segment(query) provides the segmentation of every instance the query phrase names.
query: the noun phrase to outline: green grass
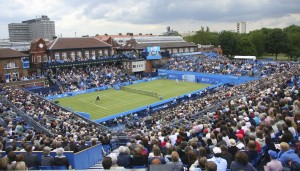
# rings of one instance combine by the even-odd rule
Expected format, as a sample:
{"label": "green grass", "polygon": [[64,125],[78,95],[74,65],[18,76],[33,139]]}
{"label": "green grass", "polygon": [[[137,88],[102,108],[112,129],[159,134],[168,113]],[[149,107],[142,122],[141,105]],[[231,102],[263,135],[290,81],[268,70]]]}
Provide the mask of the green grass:
{"label": "green grass", "polygon": [[[160,101],[158,98],[156,98],[144,95],[128,92],[120,90],[109,89],[109,90],[78,95],[76,96],[57,99],[59,102],[59,104],[67,108],[71,107],[73,111],[85,112],[90,113],[90,115],[93,120],[113,115],[122,112],[130,110],[147,105]],[[155,92],[161,95],[165,100],[172,97],[176,97],[179,95],[195,91],[209,86],[209,84],[200,84],[189,82],[181,82],[178,86],[174,80],[164,80],[162,79],[143,83],[135,84],[128,86],[135,89],[144,90]],[[95,102],[96,98],[99,94],[101,98],[101,101]]]}

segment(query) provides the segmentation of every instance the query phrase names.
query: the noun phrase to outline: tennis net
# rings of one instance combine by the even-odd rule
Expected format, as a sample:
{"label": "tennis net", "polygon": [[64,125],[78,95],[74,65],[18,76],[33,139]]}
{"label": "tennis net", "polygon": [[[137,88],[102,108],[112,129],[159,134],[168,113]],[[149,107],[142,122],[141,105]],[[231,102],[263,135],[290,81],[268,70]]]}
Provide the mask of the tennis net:
{"label": "tennis net", "polygon": [[123,86],[122,88],[121,86],[121,90],[135,93],[149,96],[159,98],[159,94],[154,92],[142,90],[136,89],[131,88]]}

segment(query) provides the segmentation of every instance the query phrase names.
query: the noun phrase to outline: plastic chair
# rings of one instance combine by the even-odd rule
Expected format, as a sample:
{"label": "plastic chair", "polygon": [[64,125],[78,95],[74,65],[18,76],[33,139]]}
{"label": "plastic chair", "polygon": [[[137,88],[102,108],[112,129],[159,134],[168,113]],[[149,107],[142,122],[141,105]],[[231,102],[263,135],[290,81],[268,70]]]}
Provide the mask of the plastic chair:
{"label": "plastic chair", "polygon": [[66,166],[53,166],[52,169],[55,170],[68,170]]}
{"label": "plastic chair", "polygon": [[52,170],[53,169],[52,166],[40,166],[39,165],[38,170]]}

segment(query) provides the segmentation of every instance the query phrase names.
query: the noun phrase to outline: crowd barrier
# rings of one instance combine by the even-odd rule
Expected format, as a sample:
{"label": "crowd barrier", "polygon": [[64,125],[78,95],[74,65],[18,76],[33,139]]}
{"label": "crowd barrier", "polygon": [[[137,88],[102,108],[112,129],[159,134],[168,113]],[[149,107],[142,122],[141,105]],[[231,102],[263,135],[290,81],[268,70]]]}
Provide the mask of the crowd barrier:
{"label": "crowd barrier", "polygon": [[[102,145],[100,144],[93,146],[79,152],[75,153],[72,151],[65,151],[64,154],[68,159],[69,162],[72,167],[72,169],[80,170],[89,168],[98,162],[102,160],[103,157],[102,152]],[[36,154],[38,157],[39,161],[41,161],[41,159],[43,152],[41,151],[33,151],[32,154]],[[26,154],[26,152],[15,151],[17,155],[20,154]],[[55,152],[51,152],[50,155],[54,157],[56,154]],[[3,151],[1,152],[2,156],[6,156],[5,152]]]}
{"label": "crowd barrier", "polygon": [[70,92],[57,95],[52,95],[45,97],[47,100],[51,100],[59,98],[68,97],[77,95],[82,94],[94,92],[98,91],[105,90],[109,89],[109,86],[101,86],[103,87],[98,87],[90,89],[82,90],[83,91]]}
{"label": "crowd barrier", "polygon": [[184,80],[184,79],[188,81],[193,82],[209,84],[228,83],[232,83],[236,85],[239,84],[245,83],[250,81],[259,79],[259,77],[236,76],[232,75],[227,75],[213,74],[203,73],[189,72],[179,71],[167,70],[163,70],[159,69],[158,71],[158,75],[162,77],[175,80],[175,79]]}
{"label": "crowd barrier", "polygon": [[76,112],[76,114],[80,115],[88,119],[91,119],[90,114],[85,112]]}

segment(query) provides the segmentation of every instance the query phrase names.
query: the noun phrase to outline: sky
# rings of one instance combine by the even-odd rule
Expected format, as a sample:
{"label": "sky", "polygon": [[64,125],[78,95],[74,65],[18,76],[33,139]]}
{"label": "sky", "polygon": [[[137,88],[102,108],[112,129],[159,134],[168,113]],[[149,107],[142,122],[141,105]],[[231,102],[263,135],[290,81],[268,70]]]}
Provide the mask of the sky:
{"label": "sky", "polygon": [[8,23],[20,23],[25,20],[33,19],[42,15],[47,15],[53,21],[55,21],[55,31],[57,36],[68,37],[87,35],[93,36],[97,34],[102,35],[106,33],[111,35],[120,33],[125,34],[128,32],[136,34],[161,34],[166,31],[167,26],[180,33],[200,30],[202,25],[204,28],[209,27],[210,31],[236,30],[236,23],[241,21],[246,22],[247,32],[263,28],[283,28],[293,24],[300,25],[300,0],[84,0],[0,0],[0,39],[4,39],[8,38]]}

